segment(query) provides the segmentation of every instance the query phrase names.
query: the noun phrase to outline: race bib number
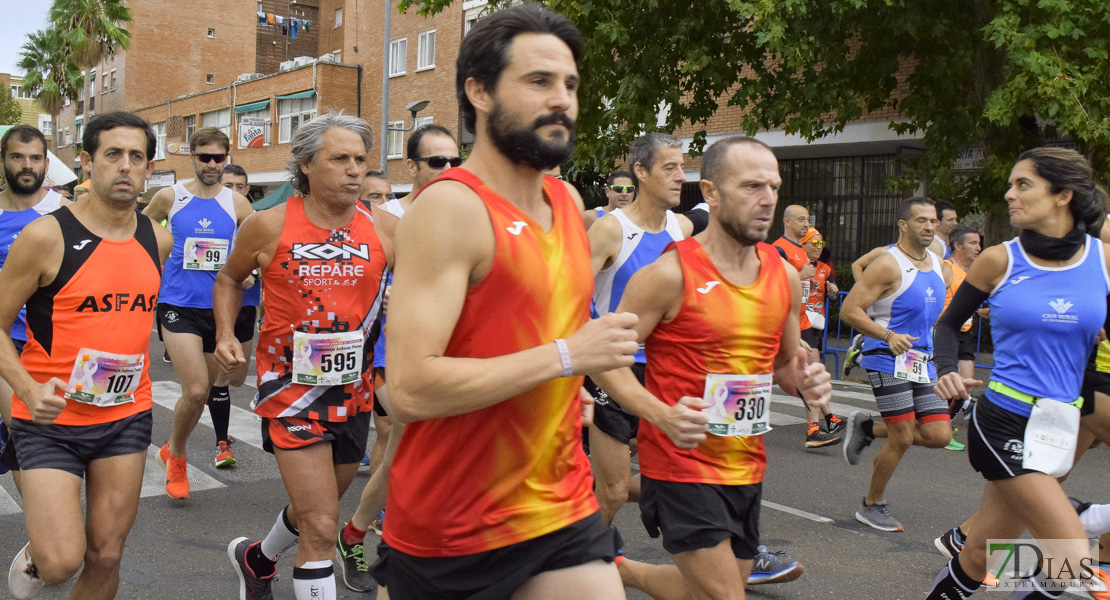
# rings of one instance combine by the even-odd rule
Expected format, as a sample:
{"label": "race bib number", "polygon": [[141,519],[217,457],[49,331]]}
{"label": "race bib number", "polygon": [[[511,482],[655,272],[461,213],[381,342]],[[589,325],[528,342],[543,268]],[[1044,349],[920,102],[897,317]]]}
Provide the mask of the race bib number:
{"label": "race bib number", "polygon": [[230,244],[229,240],[214,238],[190,238],[186,239],[183,249],[183,268],[187,270],[208,271],[218,271],[226,262]]}
{"label": "race bib number", "polygon": [[78,353],[69,381],[70,391],[65,397],[81,403],[104,407],[109,407],[135,401],[134,392],[139,388],[144,362],[143,354],[129,355],[112,354],[84,348]]}
{"label": "race bib number", "polygon": [[1036,401],[1026,426],[1024,438],[1023,467],[1041,472],[1054,477],[1061,477],[1069,472],[1073,464],[1080,417],[1080,410],[1076,407],[1054,399],[1041,398]]}
{"label": "race bib number", "polygon": [[771,392],[773,378],[771,374],[750,375],[708,374],[706,380],[704,398],[711,406],[703,411],[709,415],[708,432],[715,435],[732,437],[761,435],[771,430],[769,422]]}
{"label": "race bib number", "polygon": [[917,383],[929,383],[928,363],[929,357],[926,353],[916,350],[910,349],[904,353],[895,357],[895,370],[894,374],[897,378]]}
{"label": "race bib number", "polygon": [[811,280],[807,279],[801,281],[801,297],[804,305],[806,301],[810,295],[811,284]]}
{"label": "race bib number", "polygon": [[316,386],[344,385],[358,380],[362,372],[364,338],[361,331],[340,333],[326,333],[312,334],[295,331],[293,341],[293,383]]}

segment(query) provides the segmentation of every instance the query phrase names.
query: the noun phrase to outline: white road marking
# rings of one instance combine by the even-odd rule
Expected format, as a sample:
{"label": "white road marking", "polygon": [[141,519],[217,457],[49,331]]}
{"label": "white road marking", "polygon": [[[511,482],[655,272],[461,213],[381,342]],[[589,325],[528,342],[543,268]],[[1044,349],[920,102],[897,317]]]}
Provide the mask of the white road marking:
{"label": "white road marking", "polygon": [[[245,443],[262,450],[262,441],[260,421],[253,412],[232,405],[229,426],[229,434],[239,442]],[[181,393],[181,387],[178,383],[171,381],[155,381],[152,386],[153,398],[155,403],[172,411]],[[207,409],[202,412],[200,423],[210,427],[214,427]],[[214,442],[211,448],[213,452],[215,448]]]}
{"label": "white road marking", "polygon": [[763,499],[760,504],[764,507],[769,508],[804,518],[819,523],[834,523],[832,519],[819,515],[772,502]]}
{"label": "white road marking", "polygon": [[[160,466],[157,456],[160,446],[152,443],[148,449],[140,497],[148,497],[165,495],[165,470]],[[226,486],[199,469],[190,465],[188,472],[190,487],[190,494],[199,491],[222,488]]]}

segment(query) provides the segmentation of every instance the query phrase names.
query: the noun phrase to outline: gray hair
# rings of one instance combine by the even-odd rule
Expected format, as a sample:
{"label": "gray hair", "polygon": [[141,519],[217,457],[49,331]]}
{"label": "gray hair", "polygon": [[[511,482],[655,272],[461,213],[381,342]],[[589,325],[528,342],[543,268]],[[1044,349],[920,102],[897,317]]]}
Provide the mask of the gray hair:
{"label": "gray hair", "polygon": [[646,171],[651,171],[659,150],[665,147],[676,147],[681,148],[682,144],[678,139],[671,135],[660,133],[647,133],[634,140],[630,146],[628,162],[634,184],[638,187],[640,183],[635,173],[635,164],[640,163]]}
{"label": "gray hair", "polygon": [[306,195],[310,194],[310,183],[299,167],[312,163],[323,146],[323,134],[333,128],[346,129],[359,135],[362,139],[367,153],[373,148],[373,132],[371,126],[360,118],[329,110],[327,113],[318,116],[298,127],[292,137],[290,155],[287,165],[287,169],[294,189]]}

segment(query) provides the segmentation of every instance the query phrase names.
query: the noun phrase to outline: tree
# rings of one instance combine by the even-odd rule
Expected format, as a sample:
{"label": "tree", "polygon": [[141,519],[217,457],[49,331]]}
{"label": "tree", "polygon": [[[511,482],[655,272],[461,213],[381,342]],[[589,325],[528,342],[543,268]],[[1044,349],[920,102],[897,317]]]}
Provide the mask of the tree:
{"label": "tree", "polygon": [[[123,26],[132,22],[132,17],[123,0],[55,0],[50,12],[50,20],[55,28],[61,31],[76,66],[88,73],[105,58],[113,57],[117,47],[127,50],[130,40],[130,34]],[[83,123],[87,123],[89,118],[90,102],[86,101],[84,105]],[[81,90],[88,101],[89,81],[82,81]]]}
{"label": "tree", "polygon": [[21,108],[7,87],[3,87],[0,91],[0,125],[13,125],[18,123],[22,115]]}
{"label": "tree", "polygon": [[[695,126],[694,153],[705,145],[705,125],[722,105],[744,107],[741,129],[750,134],[760,130],[781,128],[811,140],[842,130],[847,123],[883,108],[895,108],[900,116],[890,127],[898,132],[922,132],[927,152],[909,165],[911,177],[928,182],[935,195],[951,198],[965,209],[999,203],[1009,170],[1020,150],[1069,137],[1103,174],[1110,166],[1110,20],[1103,0],[704,0],[695,5],[654,0],[549,0],[544,4],[574,20],[585,37],[576,161],[594,160],[607,165],[625,156],[629,141],[641,132]],[[953,161],[963,149],[984,147],[984,168],[968,176],[953,172]],[[418,4],[424,13],[439,11],[452,0],[424,0]],[[669,107],[661,125],[656,123],[663,106]]]}
{"label": "tree", "polygon": [[51,114],[55,139],[62,135],[58,127],[59,121],[58,116],[67,99],[74,100],[81,85],[81,73],[73,63],[61,34],[55,28],[30,33],[20,52],[20,59],[17,65],[25,74],[23,78],[22,90],[29,95],[37,98],[47,112]]}

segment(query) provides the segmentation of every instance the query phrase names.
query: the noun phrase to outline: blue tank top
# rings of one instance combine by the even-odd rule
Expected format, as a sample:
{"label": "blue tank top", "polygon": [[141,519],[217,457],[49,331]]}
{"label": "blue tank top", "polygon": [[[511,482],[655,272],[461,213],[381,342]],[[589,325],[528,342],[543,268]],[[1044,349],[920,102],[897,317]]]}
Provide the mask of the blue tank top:
{"label": "blue tank top", "polygon": [[606,215],[607,214],[604,209],[604,207],[597,207],[594,209],[596,212],[596,216],[599,218]]}
{"label": "blue tank top", "polygon": [[[5,263],[11,247],[19,233],[30,223],[38,218],[55,210],[60,206],[61,195],[51,189],[35,206],[21,211],[10,211],[0,210],[0,268]],[[27,338],[26,323],[26,308],[21,308],[19,313],[11,328],[11,339],[26,342]]]}
{"label": "blue tank top", "polygon": [[261,292],[261,279],[257,278],[253,286],[243,291],[243,306],[252,306],[256,307],[260,304]]}
{"label": "blue tank top", "polygon": [[[901,275],[901,286],[891,295],[876,301],[867,311],[868,316],[877,324],[900,334],[908,334],[919,339],[911,343],[913,349],[932,355],[933,351],[933,340],[932,331],[935,323],[942,311],[946,291],[940,260],[933,252],[926,250],[932,264],[932,271],[921,271],[894,246],[884,251],[896,259]],[[895,359],[889,352],[888,344],[879,339],[865,338],[862,350],[864,354],[859,364],[867,369],[894,374]],[[931,359],[928,364],[928,372],[931,379],[936,377],[935,367]]]}
{"label": "blue tank top", "polygon": [[[1050,398],[1070,402],[1079,396],[1086,363],[1106,316],[1106,297],[1110,289],[1102,243],[1089,236],[1081,258],[1077,263],[1063,267],[1044,267],[1033,264],[1016,238],[1005,243],[1009,264],[1006,274],[992,291],[989,301],[995,365],[990,378],[1037,398]],[[988,389],[987,396],[995,404],[1011,412],[1024,416],[1030,415],[1033,406]]]}
{"label": "blue tank top", "polygon": [[186,243],[196,244],[196,240],[210,240],[204,244],[226,243],[228,252],[237,230],[237,223],[233,201],[233,192],[228,188],[222,188],[215,198],[199,198],[192,195],[183,184],[175,184],[173,188],[174,199],[168,218],[168,227],[173,236],[174,244],[171,254],[165,265],[162,285],[158,302],[179,306],[206,309],[212,309],[212,294],[217,270],[195,270],[186,268],[186,259],[194,260],[192,256],[187,256]]}
{"label": "blue tank top", "polygon": [[[621,250],[616,260],[607,268],[601,270],[595,278],[595,289],[593,300],[595,317],[610,313],[617,308],[629,279],[642,267],[655,261],[672,241],[681,241],[684,237],[676,216],[670,210],[666,211],[664,231],[657,233],[647,232],[635,224],[619,208],[607,213],[619,220],[622,230],[622,241]],[[635,355],[635,362],[646,363],[646,357],[642,346]]]}

